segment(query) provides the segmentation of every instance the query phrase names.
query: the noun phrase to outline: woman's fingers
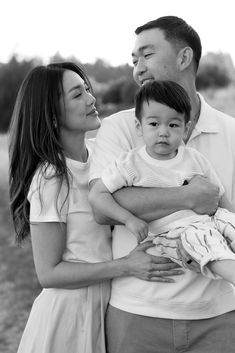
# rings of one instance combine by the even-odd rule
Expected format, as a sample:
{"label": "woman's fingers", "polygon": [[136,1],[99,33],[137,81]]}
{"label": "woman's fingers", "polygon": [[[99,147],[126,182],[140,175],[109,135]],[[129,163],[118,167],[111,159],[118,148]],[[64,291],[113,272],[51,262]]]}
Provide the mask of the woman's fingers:
{"label": "woman's fingers", "polygon": [[175,280],[171,278],[167,278],[161,277],[155,276],[157,277],[153,277],[148,281],[155,282],[161,282],[170,283],[174,283],[175,281]]}

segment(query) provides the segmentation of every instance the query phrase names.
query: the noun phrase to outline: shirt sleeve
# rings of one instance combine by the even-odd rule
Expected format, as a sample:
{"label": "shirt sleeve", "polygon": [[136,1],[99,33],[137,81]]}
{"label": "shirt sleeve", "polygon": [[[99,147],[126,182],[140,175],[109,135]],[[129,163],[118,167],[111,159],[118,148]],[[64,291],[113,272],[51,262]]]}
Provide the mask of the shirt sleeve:
{"label": "shirt sleeve", "polygon": [[[103,119],[101,126],[97,133],[93,151],[91,159],[91,163],[89,177],[89,181],[96,179],[101,177],[103,171],[113,160],[118,158],[122,154],[130,150],[135,147],[133,140],[133,135],[135,132],[135,125],[134,120],[128,118],[130,117],[122,116],[123,112],[117,114]],[[126,118],[128,119],[128,123],[126,122]]]}
{"label": "shirt sleeve", "polygon": [[220,197],[224,194],[225,190],[220,179],[215,171],[215,170],[209,160],[203,155],[197,151],[196,151],[199,157],[200,163],[203,170],[204,176],[208,178],[211,182],[219,187],[220,193]]}
{"label": "shirt sleeve", "polygon": [[30,203],[30,222],[61,222],[66,223],[67,216],[68,212],[68,199],[67,186],[63,182],[60,188],[60,183],[58,178],[52,175],[51,170],[44,175],[41,173],[36,173],[32,181],[28,195],[28,200]]}

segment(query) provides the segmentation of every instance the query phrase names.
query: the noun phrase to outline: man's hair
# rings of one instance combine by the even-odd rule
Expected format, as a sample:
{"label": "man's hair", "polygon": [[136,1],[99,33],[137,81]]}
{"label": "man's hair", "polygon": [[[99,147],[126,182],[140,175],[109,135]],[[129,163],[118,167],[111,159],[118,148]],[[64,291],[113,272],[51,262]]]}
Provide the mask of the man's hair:
{"label": "man's hair", "polygon": [[193,50],[193,55],[195,71],[197,71],[199,64],[201,56],[202,47],[200,38],[197,32],[181,18],[174,16],[164,16],[152,21],[150,21],[139,27],[135,30],[135,34],[137,35],[143,31],[146,30],[157,28],[161,30],[164,33],[165,39],[173,45],[188,46]]}
{"label": "man's hair", "polygon": [[136,95],[135,100],[135,115],[140,122],[142,118],[142,109],[145,101],[148,105],[150,101],[154,101],[167,106],[173,109],[180,114],[184,114],[185,124],[190,120],[190,116],[191,106],[189,97],[187,93],[184,88],[175,82],[167,80],[163,81],[152,81],[145,84],[140,88]]}

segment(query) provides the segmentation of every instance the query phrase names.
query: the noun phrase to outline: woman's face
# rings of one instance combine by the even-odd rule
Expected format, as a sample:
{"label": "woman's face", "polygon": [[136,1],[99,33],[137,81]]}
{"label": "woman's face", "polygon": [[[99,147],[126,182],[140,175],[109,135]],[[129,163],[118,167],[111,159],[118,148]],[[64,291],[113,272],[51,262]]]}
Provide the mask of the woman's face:
{"label": "woman's face", "polygon": [[72,132],[85,132],[90,130],[94,130],[100,127],[100,122],[97,111],[95,105],[96,99],[92,95],[89,88],[82,78],[75,72],[70,70],[66,70],[63,75],[63,89],[64,93],[60,100],[61,116],[61,126],[62,128]]}

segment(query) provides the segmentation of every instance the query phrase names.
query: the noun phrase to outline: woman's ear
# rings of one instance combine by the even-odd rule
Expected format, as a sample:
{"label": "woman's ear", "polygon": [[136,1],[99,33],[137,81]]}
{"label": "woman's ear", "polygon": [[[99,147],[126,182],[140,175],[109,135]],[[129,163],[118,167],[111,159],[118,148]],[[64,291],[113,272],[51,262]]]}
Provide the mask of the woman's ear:
{"label": "woman's ear", "polygon": [[137,132],[137,136],[141,137],[142,135],[142,127],[140,122],[136,117],[135,120],[135,124]]}
{"label": "woman's ear", "polygon": [[179,51],[177,58],[177,62],[179,70],[182,71],[189,67],[193,60],[193,52],[192,48],[188,47],[185,47]]}

